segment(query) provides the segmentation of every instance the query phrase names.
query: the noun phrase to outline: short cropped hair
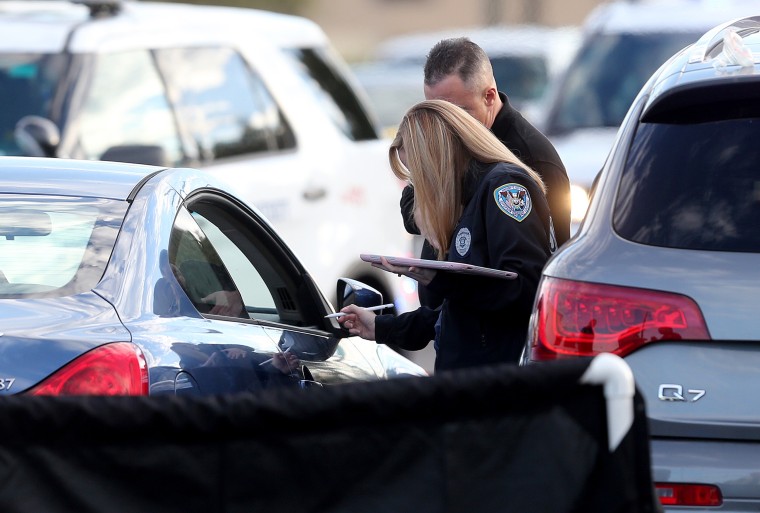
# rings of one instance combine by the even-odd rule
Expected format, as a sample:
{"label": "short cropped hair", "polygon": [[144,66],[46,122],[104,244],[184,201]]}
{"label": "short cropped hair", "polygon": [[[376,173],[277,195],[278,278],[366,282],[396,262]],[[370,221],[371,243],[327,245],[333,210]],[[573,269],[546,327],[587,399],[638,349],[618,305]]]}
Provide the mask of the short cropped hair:
{"label": "short cropped hair", "polygon": [[478,82],[485,81],[494,75],[489,58],[483,49],[466,37],[459,37],[442,40],[435,44],[428,54],[424,68],[424,84],[430,86],[434,86],[443,79],[453,74],[457,74],[464,84],[470,86]]}

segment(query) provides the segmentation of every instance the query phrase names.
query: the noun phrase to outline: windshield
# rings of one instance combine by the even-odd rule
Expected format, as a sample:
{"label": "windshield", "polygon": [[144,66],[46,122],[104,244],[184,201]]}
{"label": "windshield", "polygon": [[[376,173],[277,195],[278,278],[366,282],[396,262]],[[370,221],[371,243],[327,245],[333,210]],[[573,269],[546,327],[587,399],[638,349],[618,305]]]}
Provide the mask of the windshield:
{"label": "windshield", "polygon": [[41,54],[17,53],[19,54],[0,54],[0,101],[2,105],[0,112],[0,155],[22,155],[20,148],[16,145],[13,134],[17,121],[27,115],[36,115],[52,119],[51,108],[55,91],[65,68],[65,57],[60,54],[51,55]]}
{"label": "windshield", "polygon": [[749,118],[712,121],[688,124],[641,123],[630,150],[618,192],[614,216],[614,227],[622,237],[639,243],[664,247],[717,251],[760,252],[760,232],[757,228],[757,221],[760,217],[760,184],[757,171],[760,166],[760,119]]}
{"label": "windshield", "polygon": [[548,82],[548,72],[546,58],[539,56],[498,56],[490,59],[498,89],[506,93],[514,105],[519,107],[522,102],[540,99],[544,93]]}
{"label": "windshield", "polygon": [[102,199],[19,195],[0,195],[0,298],[15,298],[61,296],[79,293],[94,287],[100,279],[110,256],[127,206],[126,202]]}
{"label": "windshield", "polygon": [[653,73],[675,53],[698,39],[701,34],[691,33],[644,33],[638,34],[597,34],[586,41],[568,70],[563,85],[556,98],[547,132],[554,134],[570,131],[581,128],[612,127],[618,128],[635,97]]}

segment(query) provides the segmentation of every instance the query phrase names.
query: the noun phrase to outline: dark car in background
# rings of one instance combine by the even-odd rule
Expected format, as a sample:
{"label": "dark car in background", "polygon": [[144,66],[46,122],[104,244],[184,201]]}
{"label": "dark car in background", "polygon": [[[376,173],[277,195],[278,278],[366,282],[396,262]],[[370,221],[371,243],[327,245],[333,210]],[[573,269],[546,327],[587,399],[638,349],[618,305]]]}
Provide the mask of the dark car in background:
{"label": "dark car in background", "polygon": [[648,80],[627,113],[600,177],[587,214],[576,236],[552,257],[543,271],[522,364],[569,358],[585,358],[609,351],[625,358],[646,401],[650,427],[653,471],[660,499],[668,511],[755,511],[760,509],[760,410],[757,395],[760,385],[760,228],[760,15],[720,25],[671,58]]}
{"label": "dark car in background", "polygon": [[[425,374],[419,367],[383,345],[348,336],[335,319],[324,318],[334,310],[307,271],[259,212],[233,195],[225,185],[204,172],[186,168],[164,168],[131,164],[24,157],[0,157],[0,395],[20,393],[61,395],[78,394],[116,395],[236,393],[280,386],[326,385]],[[339,303],[380,304],[381,294],[353,280],[338,281]]]}

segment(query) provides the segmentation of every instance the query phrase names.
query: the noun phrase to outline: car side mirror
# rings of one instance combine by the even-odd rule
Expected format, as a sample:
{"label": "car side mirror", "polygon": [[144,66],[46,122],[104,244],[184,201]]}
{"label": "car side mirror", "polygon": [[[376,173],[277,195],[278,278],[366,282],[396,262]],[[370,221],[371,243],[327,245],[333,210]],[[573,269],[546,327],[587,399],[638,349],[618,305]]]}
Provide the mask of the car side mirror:
{"label": "car side mirror", "polygon": [[383,304],[383,297],[381,293],[372,287],[357,280],[343,277],[338,279],[337,286],[338,310],[351,304],[366,308]]}
{"label": "car side mirror", "polygon": [[25,156],[36,157],[55,157],[56,152],[60,141],[60,130],[54,122],[44,117],[32,115],[28,115],[21,118],[17,123],[14,132],[14,136],[16,143],[23,152]]}

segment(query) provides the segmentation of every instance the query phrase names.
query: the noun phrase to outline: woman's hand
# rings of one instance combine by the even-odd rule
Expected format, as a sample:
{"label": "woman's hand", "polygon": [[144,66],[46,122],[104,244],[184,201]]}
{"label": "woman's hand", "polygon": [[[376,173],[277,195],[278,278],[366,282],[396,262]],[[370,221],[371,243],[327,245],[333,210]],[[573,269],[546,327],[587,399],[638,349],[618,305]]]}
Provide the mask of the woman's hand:
{"label": "woman's hand", "polygon": [[345,327],[352,335],[356,335],[368,340],[375,340],[375,320],[376,316],[374,312],[352,305],[343,308],[341,311],[347,314],[337,318],[337,321]]}

